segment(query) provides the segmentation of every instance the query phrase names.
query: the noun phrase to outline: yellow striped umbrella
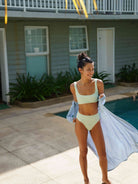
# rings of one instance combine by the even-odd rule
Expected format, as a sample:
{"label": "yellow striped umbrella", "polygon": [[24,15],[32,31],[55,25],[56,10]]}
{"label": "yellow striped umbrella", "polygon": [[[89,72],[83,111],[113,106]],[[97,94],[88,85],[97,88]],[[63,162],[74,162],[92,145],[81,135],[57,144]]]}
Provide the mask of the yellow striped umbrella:
{"label": "yellow striped umbrella", "polygon": [[66,5],[65,9],[69,8],[68,7],[68,3],[67,0],[65,0]]}
{"label": "yellow striped umbrella", "polygon": [[77,2],[75,1],[77,0],[72,0],[76,9],[77,12],[80,16],[80,14]]}
{"label": "yellow striped umbrella", "polygon": [[5,0],[5,23],[6,25],[8,21],[7,10],[7,0]]}
{"label": "yellow striped umbrella", "polygon": [[[86,7],[83,0],[72,0],[78,14],[80,15],[79,9],[81,9],[81,6],[84,13],[86,18],[88,18],[88,16],[87,12]],[[5,0],[5,23],[6,25],[8,21],[7,8],[7,0]],[[96,0],[93,0],[93,2],[95,10],[99,9],[97,7],[97,5]],[[66,6],[65,8],[67,9],[68,7],[68,0],[65,0]]]}
{"label": "yellow striped umbrella", "polygon": [[93,2],[95,10],[98,10],[96,0],[93,0]]}
{"label": "yellow striped umbrella", "polygon": [[80,1],[78,0],[76,0],[77,3],[79,7],[80,10],[81,8]]}
{"label": "yellow striped umbrella", "polygon": [[[80,11],[78,10],[81,10],[81,7],[83,11],[86,18],[88,18],[88,15],[85,4],[83,0],[72,0],[78,14],[80,15]],[[98,10],[96,0],[93,0],[93,2],[95,10]],[[68,0],[65,0],[66,6],[66,10],[67,8],[67,6]]]}
{"label": "yellow striped umbrella", "polygon": [[86,18],[88,18],[88,16],[86,8],[83,0],[80,0],[80,3],[81,5]]}

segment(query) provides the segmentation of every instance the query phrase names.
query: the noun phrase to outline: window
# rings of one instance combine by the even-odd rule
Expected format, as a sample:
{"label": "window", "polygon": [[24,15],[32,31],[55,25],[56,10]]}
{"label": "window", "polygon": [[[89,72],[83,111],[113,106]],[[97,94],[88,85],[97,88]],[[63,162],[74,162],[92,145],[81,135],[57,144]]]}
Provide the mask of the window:
{"label": "window", "polygon": [[75,52],[86,51],[88,50],[88,46],[87,31],[87,27],[85,26],[70,26],[69,31],[69,44],[70,52]]}
{"label": "window", "polygon": [[48,28],[46,27],[27,27],[29,26],[25,27],[25,45],[26,59],[27,73],[29,72],[31,76],[35,76],[39,77],[43,74],[45,73],[49,73],[48,64],[49,66],[48,59],[49,52],[48,35]]}
{"label": "window", "polygon": [[87,27],[85,26],[70,26],[69,29],[69,45],[70,59],[69,63],[70,67],[71,70],[76,68],[77,70],[77,57],[80,52],[87,52],[88,50],[88,44]]}

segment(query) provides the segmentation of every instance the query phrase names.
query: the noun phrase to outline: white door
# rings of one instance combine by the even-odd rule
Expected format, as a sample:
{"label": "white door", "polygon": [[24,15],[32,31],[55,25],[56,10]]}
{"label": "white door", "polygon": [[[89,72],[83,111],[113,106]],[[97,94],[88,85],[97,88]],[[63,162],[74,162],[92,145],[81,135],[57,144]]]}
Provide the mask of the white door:
{"label": "white door", "polygon": [[116,82],[115,81],[114,60],[114,47],[115,41],[114,36],[115,38],[114,28],[98,28],[97,31],[97,47],[98,59],[97,63],[98,68],[98,72],[100,72],[104,71],[110,74],[108,78],[111,82],[112,83]]}
{"label": "white door", "polygon": [[9,91],[9,82],[8,71],[7,56],[6,38],[5,34],[5,30],[4,28],[0,28],[0,63],[1,77],[2,97],[2,101],[7,102],[8,104],[9,100],[9,97],[6,95]]}

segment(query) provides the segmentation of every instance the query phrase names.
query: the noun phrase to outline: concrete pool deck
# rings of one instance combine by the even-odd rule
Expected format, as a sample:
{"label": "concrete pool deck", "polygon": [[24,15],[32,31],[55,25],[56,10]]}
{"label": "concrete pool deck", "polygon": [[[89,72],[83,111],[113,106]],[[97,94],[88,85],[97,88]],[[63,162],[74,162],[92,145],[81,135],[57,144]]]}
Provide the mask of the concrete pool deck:
{"label": "concrete pool deck", "polygon": [[[54,113],[68,110],[71,105],[71,101],[65,101],[65,102],[47,106],[34,109],[20,108],[16,106],[13,106],[9,109],[1,110],[0,113],[0,184],[83,184],[83,179],[78,161],[79,152],[77,140],[74,131],[74,124],[70,124],[66,119],[54,115]],[[112,184],[138,184],[138,153],[134,153],[127,159],[129,160],[123,162],[115,169],[109,172],[109,178],[112,182]],[[90,149],[88,152],[88,171],[91,184],[101,184],[101,173],[97,158]],[[107,97],[107,101],[123,98],[130,96],[134,93],[138,93],[138,89],[130,87],[116,86],[116,87],[104,90]]]}

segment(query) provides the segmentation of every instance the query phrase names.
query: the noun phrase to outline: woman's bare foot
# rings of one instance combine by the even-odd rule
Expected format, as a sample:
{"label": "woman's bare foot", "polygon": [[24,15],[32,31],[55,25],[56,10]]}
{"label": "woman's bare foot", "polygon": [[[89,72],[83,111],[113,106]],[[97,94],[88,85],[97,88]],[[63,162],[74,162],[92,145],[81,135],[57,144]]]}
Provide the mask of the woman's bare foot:
{"label": "woman's bare foot", "polygon": [[102,184],[110,184],[112,183],[108,180],[104,181],[103,180]]}
{"label": "woman's bare foot", "polygon": [[84,181],[84,184],[90,184],[90,182],[88,181]]}
{"label": "woman's bare foot", "polygon": [[89,179],[84,179],[84,184],[90,184]]}

